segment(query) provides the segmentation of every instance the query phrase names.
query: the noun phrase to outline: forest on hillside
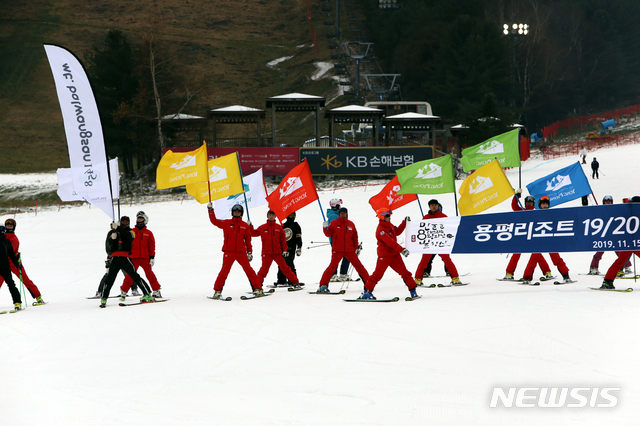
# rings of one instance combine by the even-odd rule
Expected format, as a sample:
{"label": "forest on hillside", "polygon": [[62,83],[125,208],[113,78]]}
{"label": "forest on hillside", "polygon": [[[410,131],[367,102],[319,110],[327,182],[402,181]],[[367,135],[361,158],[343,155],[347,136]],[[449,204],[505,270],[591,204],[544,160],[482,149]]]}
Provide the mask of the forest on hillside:
{"label": "forest on hillside", "polygon": [[[481,117],[490,116],[525,124],[530,133],[558,120],[637,104],[640,87],[638,68],[640,64],[640,2],[633,0],[532,0],[523,1],[503,0],[398,0],[398,9],[380,9],[380,0],[359,0],[366,15],[371,42],[375,43],[376,55],[384,64],[386,73],[401,73],[400,82],[402,98],[429,100],[435,114],[451,120],[469,124]],[[504,35],[503,24],[523,23],[528,26],[528,34]]]}

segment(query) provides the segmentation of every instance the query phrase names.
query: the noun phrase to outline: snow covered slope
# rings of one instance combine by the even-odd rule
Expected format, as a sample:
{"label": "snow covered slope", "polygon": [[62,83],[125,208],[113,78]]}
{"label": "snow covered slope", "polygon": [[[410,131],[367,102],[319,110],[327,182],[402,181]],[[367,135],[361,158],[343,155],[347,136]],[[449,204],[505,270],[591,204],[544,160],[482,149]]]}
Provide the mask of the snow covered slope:
{"label": "snow covered slope", "polygon": [[[169,303],[121,308],[113,298],[106,309],[98,309],[98,301],[84,298],[94,294],[104,271],[103,243],[110,220],[98,209],[83,207],[16,217],[24,266],[50,304],[0,316],[2,424],[30,425],[399,425],[632,425],[640,419],[640,365],[637,361],[640,293],[609,293],[587,290],[600,284],[602,278],[577,275],[588,270],[591,253],[562,253],[577,284],[531,287],[495,280],[504,275],[508,255],[453,255],[452,260],[470,283],[467,287],[422,289],[419,301],[382,304],[347,304],[338,296],[321,296],[281,291],[261,300],[239,301],[250,286],[239,265],[234,266],[223,293],[234,300],[226,303],[207,299],[221,265],[222,232],[209,223],[205,206],[192,201],[123,206],[122,213],[133,217],[139,209],[147,213],[158,243],[155,269]],[[489,408],[494,387],[616,387],[618,404],[613,408]],[[613,195],[615,202],[640,193],[636,164],[640,145],[589,153],[598,157],[604,177],[592,182],[599,203],[604,195]],[[333,196],[342,198],[365,246],[360,258],[370,272],[376,263],[374,232],[377,220],[367,201],[382,186],[321,192],[323,210]],[[321,213],[316,202],[298,212],[304,243],[303,255],[295,260],[300,278],[314,290],[331,255],[327,246],[307,249],[312,241],[324,241]],[[549,161],[529,160],[522,167],[522,185],[578,160],[577,156]],[[390,270],[375,290],[377,298],[409,295],[399,277]],[[396,210],[391,220],[397,224],[404,216],[421,217],[417,203]],[[437,195],[447,215],[454,215],[453,194]],[[255,225],[266,219],[267,206],[249,212]],[[0,311],[12,306],[6,285],[0,291]],[[350,285],[345,296],[358,297],[363,285],[357,282]],[[420,256],[412,255],[405,261],[413,273]],[[507,171],[515,189],[519,186],[517,169]],[[608,268],[615,255],[606,252],[600,269]],[[509,201],[493,208],[491,212],[510,210]],[[443,273],[441,260],[434,262],[434,273]],[[527,256],[523,256],[516,274],[522,274]],[[254,239],[254,253],[260,252],[260,239]],[[275,265],[265,283],[275,281]],[[630,280],[615,285],[636,287]],[[421,196],[423,208],[432,196]],[[580,205],[579,199],[563,206]],[[252,267],[260,267],[257,255]]]}

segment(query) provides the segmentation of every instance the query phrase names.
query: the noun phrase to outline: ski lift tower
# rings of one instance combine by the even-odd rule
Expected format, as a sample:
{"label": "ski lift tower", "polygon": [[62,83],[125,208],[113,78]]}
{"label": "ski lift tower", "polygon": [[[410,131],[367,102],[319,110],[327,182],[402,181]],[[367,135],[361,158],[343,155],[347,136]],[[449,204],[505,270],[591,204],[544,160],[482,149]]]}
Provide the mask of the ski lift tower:
{"label": "ski lift tower", "polygon": [[378,98],[377,101],[384,101],[388,100],[390,94],[394,92],[398,92],[399,88],[396,84],[396,79],[402,74],[364,74],[363,76],[366,80],[369,91],[376,94]]}
{"label": "ski lift tower", "polygon": [[356,97],[357,103],[360,103],[360,61],[367,56],[370,48],[373,43],[365,42],[359,42],[346,42],[342,43],[345,55],[355,60],[355,81]]}

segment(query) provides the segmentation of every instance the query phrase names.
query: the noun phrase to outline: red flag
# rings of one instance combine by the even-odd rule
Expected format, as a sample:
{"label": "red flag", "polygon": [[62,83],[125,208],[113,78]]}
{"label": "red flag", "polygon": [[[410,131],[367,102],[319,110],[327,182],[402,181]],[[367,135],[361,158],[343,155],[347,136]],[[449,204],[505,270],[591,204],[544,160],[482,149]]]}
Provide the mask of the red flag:
{"label": "red flag", "polygon": [[291,170],[285,177],[277,188],[266,198],[270,208],[275,212],[277,218],[282,222],[290,214],[318,199],[318,197],[313,179],[308,165],[305,158],[303,162]]}
{"label": "red flag", "polygon": [[374,211],[376,211],[380,208],[389,208],[393,210],[418,199],[416,194],[410,194],[396,195],[401,186],[396,175],[379,193],[371,198],[369,202]]}

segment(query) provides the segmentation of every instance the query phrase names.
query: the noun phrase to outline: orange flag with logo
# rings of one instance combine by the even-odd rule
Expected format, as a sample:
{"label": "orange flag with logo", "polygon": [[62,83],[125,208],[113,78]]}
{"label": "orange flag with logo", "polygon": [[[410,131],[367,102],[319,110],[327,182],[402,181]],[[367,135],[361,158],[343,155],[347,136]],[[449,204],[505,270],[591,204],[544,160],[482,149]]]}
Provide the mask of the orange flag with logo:
{"label": "orange flag with logo", "polygon": [[274,211],[277,218],[281,221],[285,220],[290,214],[318,199],[318,197],[313,179],[306,159],[288,173],[277,188],[266,198],[270,209]]}

